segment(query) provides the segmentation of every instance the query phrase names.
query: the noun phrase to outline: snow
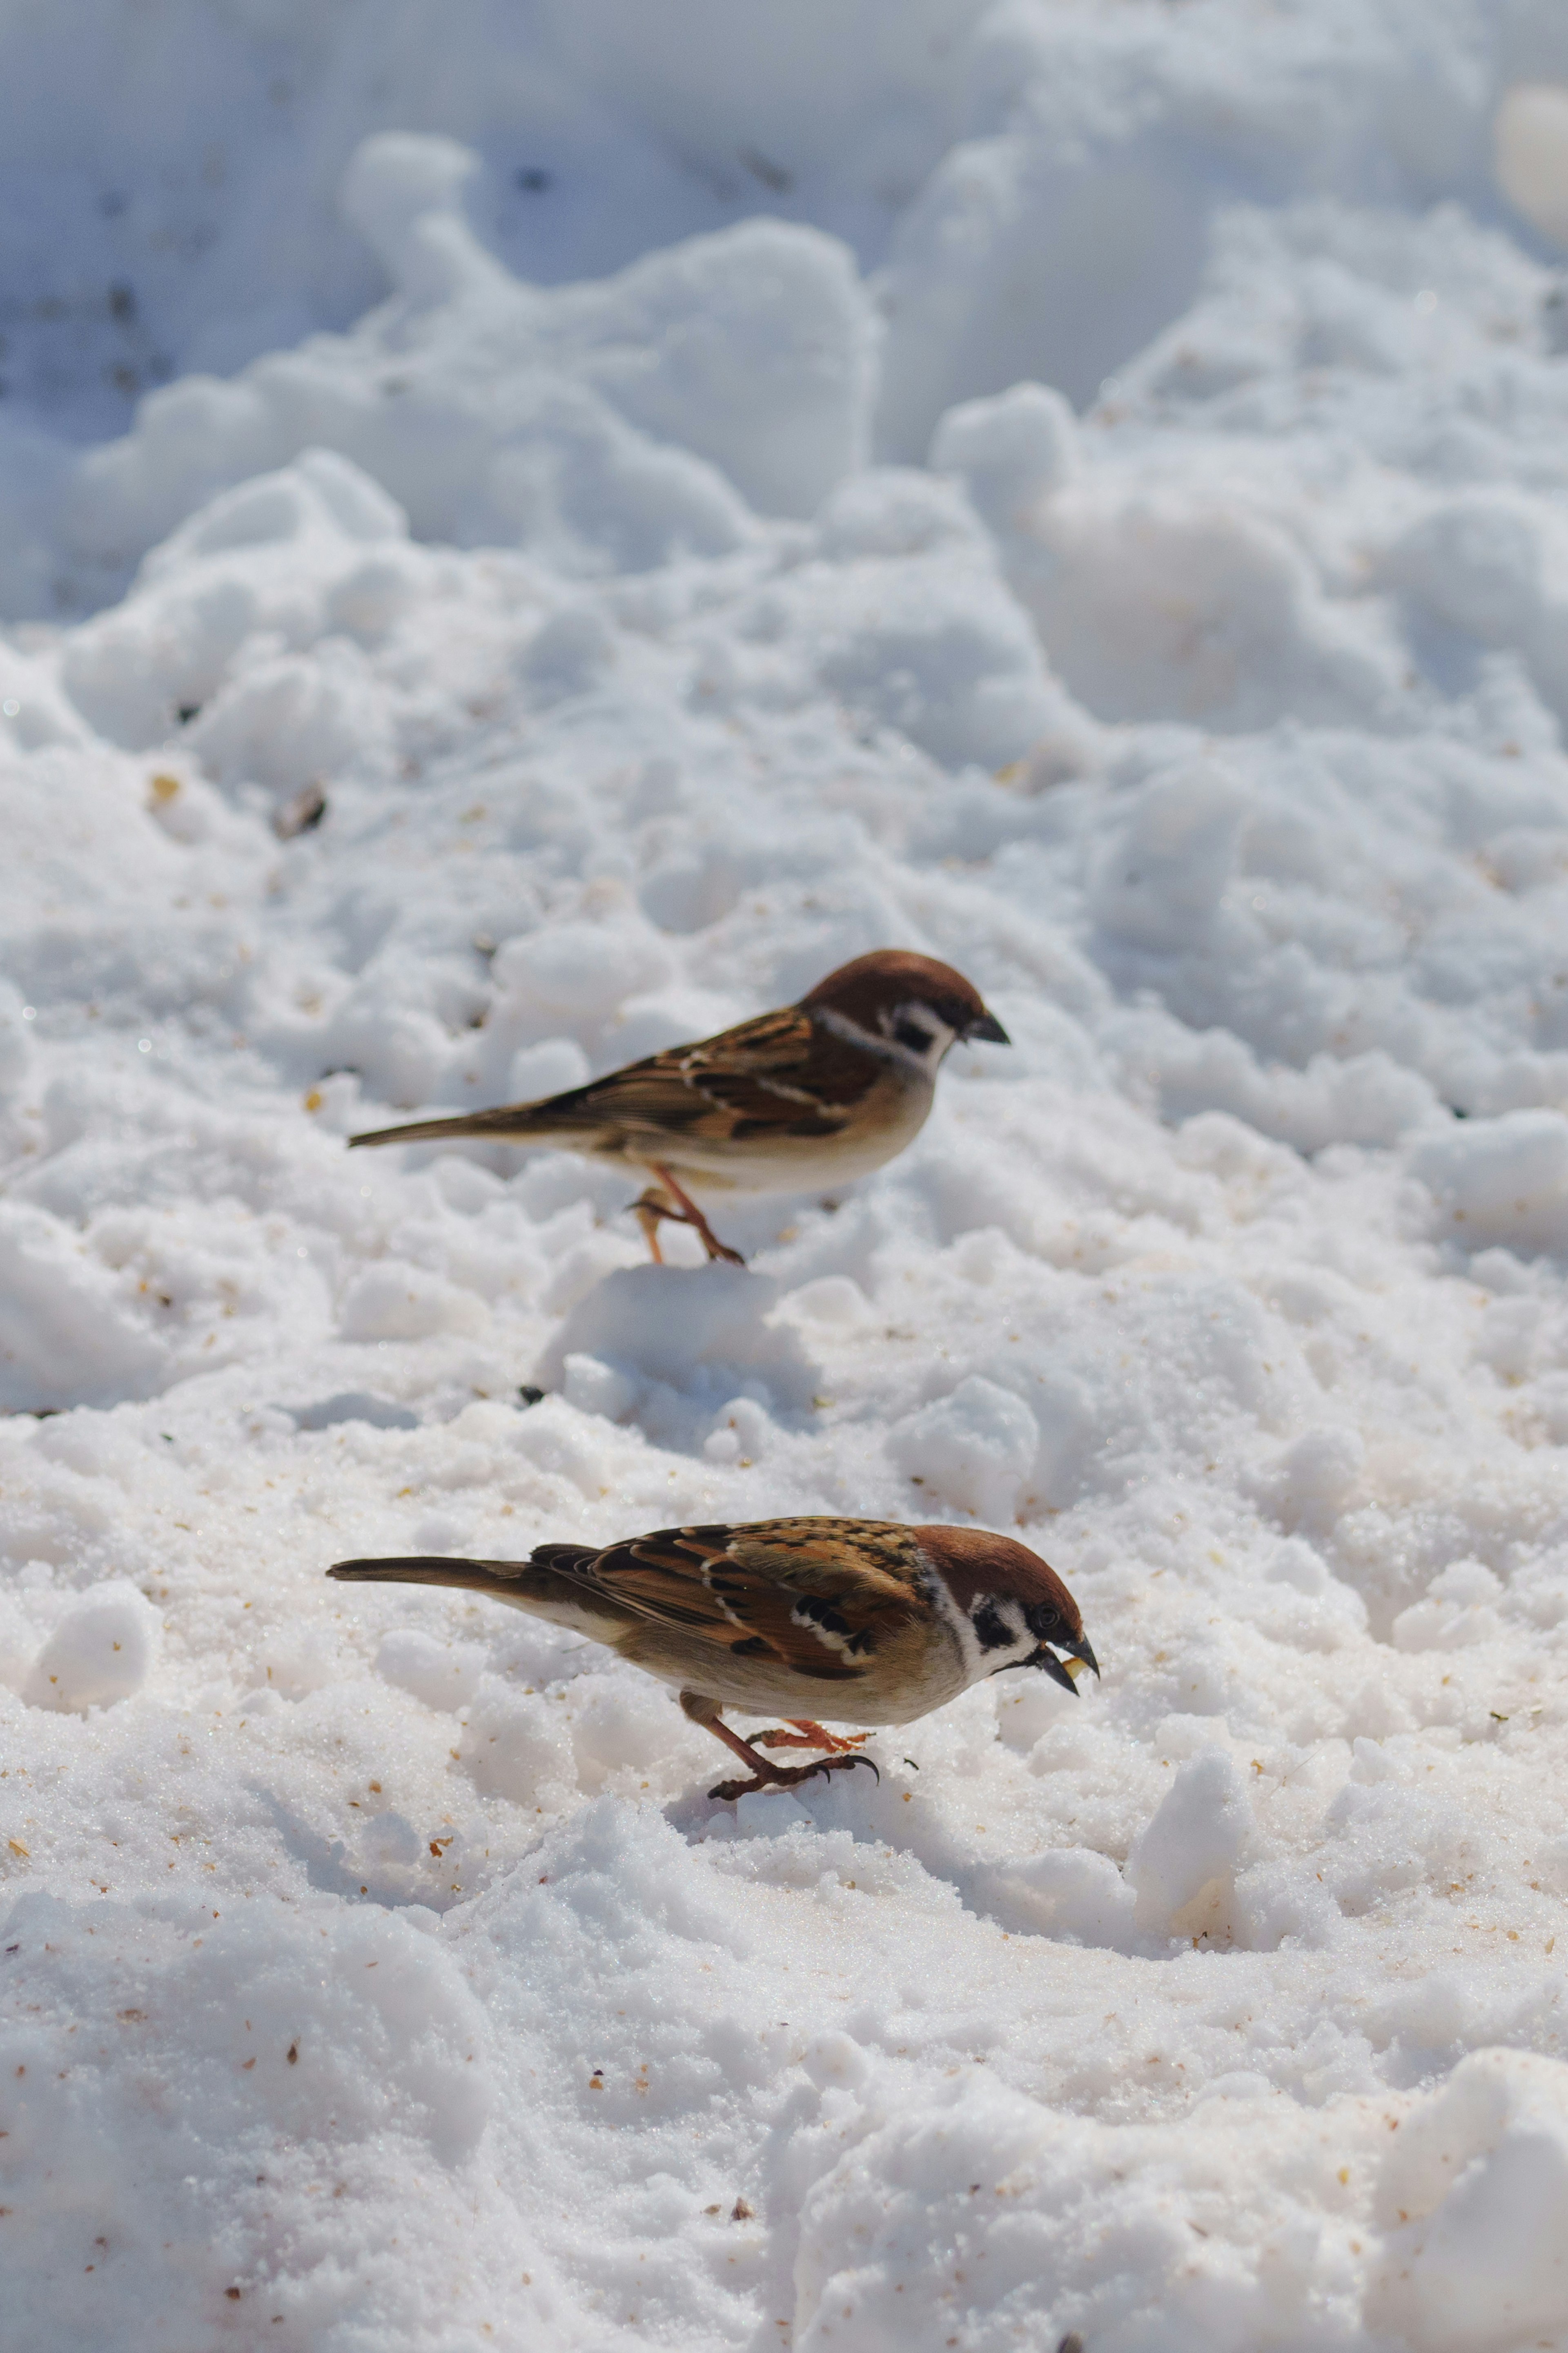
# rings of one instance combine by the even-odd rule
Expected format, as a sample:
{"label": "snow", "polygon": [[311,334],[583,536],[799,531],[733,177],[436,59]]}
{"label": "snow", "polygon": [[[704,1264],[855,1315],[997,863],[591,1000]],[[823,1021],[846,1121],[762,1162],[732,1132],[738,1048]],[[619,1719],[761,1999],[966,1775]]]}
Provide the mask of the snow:
{"label": "snow", "polygon": [[[61,0],[2,20],[0,1148],[0,2341],[41,2353],[790,2348],[1108,2353],[1507,2353],[1568,2343],[1568,2006],[1558,1942],[1568,1889],[1568,32],[1556,0],[763,0],[381,8]],[[719,1751],[655,1683],[581,1639],[461,1593],[327,1583],[345,1555],[474,1551],[795,1511],[990,1523],[1038,1547],[1073,1588],[1105,1674],[1078,1694],[1015,1674],[870,1746],[880,1771],[718,1806]],[[841,1198],[737,1198],[717,1219],[749,1265],[647,1264],[624,1176],[498,1145],[347,1154],[359,1128],[548,1091],[796,997],[837,963],[884,943],[942,955],[974,979],[1015,1044],[956,1049],[916,1145]]]}

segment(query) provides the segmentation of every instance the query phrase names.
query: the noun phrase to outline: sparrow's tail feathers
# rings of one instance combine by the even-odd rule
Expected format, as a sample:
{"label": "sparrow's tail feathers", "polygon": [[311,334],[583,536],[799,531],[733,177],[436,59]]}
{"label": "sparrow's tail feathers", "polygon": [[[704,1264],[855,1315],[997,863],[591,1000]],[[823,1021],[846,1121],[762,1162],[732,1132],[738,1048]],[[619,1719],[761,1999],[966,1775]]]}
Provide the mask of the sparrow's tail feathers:
{"label": "sparrow's tail feathers", "polygon": [[554,1542],[540,1546],[529,1561],[491,1561],[426,1556],[394,1556],[352,1559],[332,1564],[326,1574],[335,1580],[410,1582],[476,1591],[604,1640],[604,1620],[616,1615],[612,1605],[575,1574],[596,1556],[593,1547]]}
{"label": "sparrow's tail feathers", "polygon": [[489,1138],[493,1140],[545,1141],[552,1131],[553,1122],[537,1115],[550,1107],[542,1104],[522,1103],[488,1111],[409,1124],[356,1134],[349,1138],[350,1146],[428,1142],[449,1138]]}
{"label": "sparrow's tail feathers", "polygon": [[505,1594],[509,1599],[516,1596],[529,1577],[530,1562],[490,1562],[440,1556],[414,1556],[353,1559],[334,1563],[326,1574],[341,1581],[388,1581],[415,1582]]}

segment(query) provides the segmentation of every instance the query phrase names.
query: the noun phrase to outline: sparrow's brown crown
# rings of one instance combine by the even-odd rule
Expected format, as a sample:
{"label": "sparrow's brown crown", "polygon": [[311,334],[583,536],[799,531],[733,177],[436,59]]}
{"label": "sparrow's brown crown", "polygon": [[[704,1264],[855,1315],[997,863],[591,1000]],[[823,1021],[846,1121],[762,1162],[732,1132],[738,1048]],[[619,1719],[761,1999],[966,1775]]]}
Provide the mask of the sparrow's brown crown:
{"label": "sparrow's brown crown", "polygon": [[928,1005],[959,1038],[978,1037],[1000,1043],[1011,1042],[971,982],[956,969],[942,962],[904,950],[886,949],[864,955],[830,973],[799,1001],[803,1009],[833,1011],[874,1036],[888,1025],[882,1018],[906,1003]]}
{"label": "sparrow's brown crown", "polygon": [[[983,1594],[1016,1599],[1034,1631],[1043,1634],[1046,1619],[1063,1630],[1063,1635],[1079,1643],[1083,1638],[1082,1615],[1071,1593],[1045,1561],[1025,1546],[998,1533],[942,1525],[912,1527],[911,1535],[940,1570],[957,1607],[967,1615]],[[1036,1612],[1042,1613],[1042,1625],[1033,1624]]]}

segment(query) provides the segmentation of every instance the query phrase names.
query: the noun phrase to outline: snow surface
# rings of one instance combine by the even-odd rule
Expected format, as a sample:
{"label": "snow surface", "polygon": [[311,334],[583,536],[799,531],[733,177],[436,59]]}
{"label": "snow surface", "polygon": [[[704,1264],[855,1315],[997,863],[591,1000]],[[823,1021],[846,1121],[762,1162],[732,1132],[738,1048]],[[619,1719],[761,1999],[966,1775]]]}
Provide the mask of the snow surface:
{"label": "snow surface", "polygon": [[[485,2347],[1049,2353],[1073,2329],[1090,2353],[1506,2353],[1568,2342],[1568,18],[1558,1],[540,0],[540,5],[57,0],[0,12],[1,415],[0,1553],[0,2342],[8,2353],[474,2353]],[[834,1510],[1016,1526],[1071,1583],[1106,1673],[1079,1698],[1017,1675],[873,1746],[882,1776],[713,1806],[719,1755],[659,1688],[586,1642],[458,1595],[328,1585],[343,1554],[525,1548],[689,1520]],[[918,1145],[842,1200],[740,1200],[720,1220],[749,1268],[646,1264],[624,1176],[500,1146],[347,1155],[356,1127],[546,1091],[795,996],[838,960],[895,942],[968,971],[1016,1041],[955,1053]]]}

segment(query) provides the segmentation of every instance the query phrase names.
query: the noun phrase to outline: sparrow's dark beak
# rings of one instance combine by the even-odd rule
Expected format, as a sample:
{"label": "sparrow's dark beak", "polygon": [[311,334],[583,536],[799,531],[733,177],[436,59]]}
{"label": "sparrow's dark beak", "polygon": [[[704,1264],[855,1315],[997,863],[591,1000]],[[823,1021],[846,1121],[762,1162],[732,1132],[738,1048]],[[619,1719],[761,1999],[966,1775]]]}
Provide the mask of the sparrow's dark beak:
{"label": "sparrow's dark beak", "polygon": [[979,1018],[970,1023],[963,1033],[966,1043],[977,1039],[1009,1046],[1012,1041],[1000,1022],[987,1010]]}
{"label": "sparrow's dark beak", "polygon": [[1037,1665],[1066,1689],[1077,1695],[1076,1684],[1072,1674],[1066,1664],[1050,1651],[1042,1644],[1028,1660],[1020,1663]]}
{"label": "sparrow's dark beak", "polygon": [[[1046,1644],[1042,1642],[1028,1659],[1018,1663],[1038,1666],[1062,1686],[1078,1694],[1074,1671]],[[1064,1635],[1055,1635],[1051,1638],[1059,1649],[1067,1651],[1071,1658],[1080,1662],[1099,1677],[1100,1672],[1091,1646],[1084,1636],[1074,1640]]]}

